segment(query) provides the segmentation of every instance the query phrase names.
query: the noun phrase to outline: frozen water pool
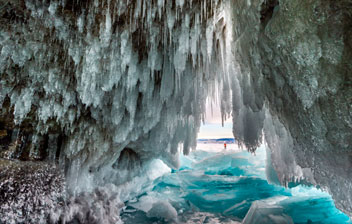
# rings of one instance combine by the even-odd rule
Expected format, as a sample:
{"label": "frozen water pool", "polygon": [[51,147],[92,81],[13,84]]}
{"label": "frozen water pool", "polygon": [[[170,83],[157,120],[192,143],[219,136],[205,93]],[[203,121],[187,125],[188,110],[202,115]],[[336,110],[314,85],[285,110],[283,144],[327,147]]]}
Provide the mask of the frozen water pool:
{"label": "frozen water pool", "polygon": [[234,145],[228,145],[227,151],[223,150],[220,144],[198,145],[198,150],[191,152],[189,156],[181,156],[181,166],[179,170],[174,170],[154,180],[149,191],[145,192],[134,199],[126,202],[126,206],[121,215],[124,223],[303,223],[352,223],[349,218],[335,207],[330,195],[315,188],[298,185],[289,189],[276,185],[268,183],[265,173],[266,155],[264,147],[258,149],[255,156],[245,151],[240,150]]}

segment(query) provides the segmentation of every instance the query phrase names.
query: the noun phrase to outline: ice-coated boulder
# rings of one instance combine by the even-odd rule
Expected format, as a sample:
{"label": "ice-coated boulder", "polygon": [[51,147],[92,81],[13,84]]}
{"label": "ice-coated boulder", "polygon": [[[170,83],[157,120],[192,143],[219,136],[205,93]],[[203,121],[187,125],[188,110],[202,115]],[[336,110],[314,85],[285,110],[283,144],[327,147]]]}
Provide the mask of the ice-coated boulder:
{"label": "ice-coated boulder", "polygon": [[165,201],[158,201],[153,204],[151,209],[147,212],[147,216],[150,217],[162,218],[166,220],[166,221],[173,222],[177,221],[177,212],[175,209],[169,202]]}

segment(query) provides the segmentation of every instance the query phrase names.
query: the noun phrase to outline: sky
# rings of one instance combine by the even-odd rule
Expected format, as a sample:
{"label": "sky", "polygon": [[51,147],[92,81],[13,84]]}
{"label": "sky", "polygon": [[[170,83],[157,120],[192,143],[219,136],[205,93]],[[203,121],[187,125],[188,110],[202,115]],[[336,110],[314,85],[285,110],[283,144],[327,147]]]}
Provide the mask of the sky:
{"label": "sky", "polygon": [[199,134],[198,135],[198,139],[205,139],[209,138],[213,139],[220,138],[233,138],[232,129],[232,117],[228,118],[225,122],[223,127],[222,128],[221,119],[221,115],[219,106],[213,106],[213,111],[209,103],[207,103],[206,108],[206,116],[205,123],[201,125]]}

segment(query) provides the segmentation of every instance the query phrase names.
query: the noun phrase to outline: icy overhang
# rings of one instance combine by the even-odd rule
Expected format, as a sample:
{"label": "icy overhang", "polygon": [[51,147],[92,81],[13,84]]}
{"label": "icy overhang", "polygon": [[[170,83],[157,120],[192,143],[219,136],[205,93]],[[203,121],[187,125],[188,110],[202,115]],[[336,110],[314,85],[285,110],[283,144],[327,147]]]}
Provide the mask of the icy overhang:
{"label": "icy overhang", "polygon": [[[160,158],[170,166],[177,166],[179,145],[185,154],[193,147],[204,109],[204,102],[207,95],[220,100],[223,114],[233,112],[235,138],[254,151],[264,138],[271,149],[272,162],[282,184],[303,179],[326,189],[333,195],[339,208],[350,214],[352,210],[351,177],[352,101],[351,74],[351,3],[347,0],[336,1],[262,0],[234,1],[209,0],[173,1],[121,1],[18,1],[1,1],[0,50],[0,86],[1,122],[9,135],[6,141],[15,143],[15,156],[45,159],[46,155],[66,166],[67,177],[71,192],[90,190],[109,181],[118,185],[139,172],[137,168],[152,158]],[[125,166],[118,166],[121,151],[124,158],[134,160]],[[127,176],[118,168],[136,166]],[[40,155],[43,150],[51,153]],[[19,139],[26,139],[17,145]],[[5,147],[7,152],[13,148]]]}

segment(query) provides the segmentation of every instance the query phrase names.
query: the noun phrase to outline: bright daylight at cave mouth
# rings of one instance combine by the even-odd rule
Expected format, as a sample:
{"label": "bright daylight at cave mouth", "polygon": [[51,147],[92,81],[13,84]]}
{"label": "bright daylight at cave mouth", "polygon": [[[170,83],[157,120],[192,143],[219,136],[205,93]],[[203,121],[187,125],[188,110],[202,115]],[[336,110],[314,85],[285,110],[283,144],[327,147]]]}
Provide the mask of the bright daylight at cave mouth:
{"label": "bright daylight at cave mouth", "polygon": [[352,223],[352,45],[352,0],[319,0],[311,1],[289,0],[15,0],[0,0],[0,224],[49,223],[71,224],[204,223],[278,224],[285,223],[308,224],[322,223],[337,224]]}

